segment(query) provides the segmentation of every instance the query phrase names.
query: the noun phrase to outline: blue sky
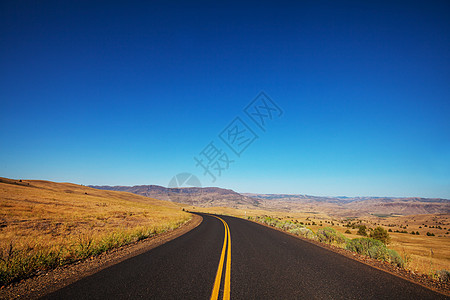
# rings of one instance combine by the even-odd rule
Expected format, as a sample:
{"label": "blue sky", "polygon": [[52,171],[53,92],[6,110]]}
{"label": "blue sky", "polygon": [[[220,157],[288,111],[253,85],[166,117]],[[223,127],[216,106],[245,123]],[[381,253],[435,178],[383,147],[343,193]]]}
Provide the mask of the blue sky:
{"label": "blue sky", "polygon": [[[205,1],[195,2],[151,1],[147,2],[75,1],[1,1],[0,9],[0,177],[41,179],[79,183],[116,185],[157,184],[166,186],[172,177],[181,172],[190,172],[198,177],[204,186],[218,186],[242,192],[311,194],[316,195],[450,197],[450,5],[448,1],[393,1],[366,3],[362,1],[293,1],[223,2]],[[238,116],[256,133],[258,137],[238,158],[217,136]],[[282,116],[269,121],[264,133],[242,110],[263,90],[283,111]],[[234,161],[214,182],[193,160],[211,141]]]}

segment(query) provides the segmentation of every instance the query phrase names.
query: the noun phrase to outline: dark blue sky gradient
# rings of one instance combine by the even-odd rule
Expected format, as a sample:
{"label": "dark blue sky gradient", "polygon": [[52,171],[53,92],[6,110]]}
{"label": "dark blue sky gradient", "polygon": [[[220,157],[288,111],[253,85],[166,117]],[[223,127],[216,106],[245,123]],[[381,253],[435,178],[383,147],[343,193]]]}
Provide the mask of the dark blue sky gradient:
{"label": "dark blue sky gradient", "polygon": [[[181,2],[167,1],[132,2],[103,1],[1,1],[0,9],[0,177],[43,179],[89,184],[167,184],[174,174],[190,171],[198,176],[204,186],[219,186],[243,192],[279,193],[303,193],[320,195],[401,196],[450,197],[450,3],[446,1],[343,1],[216,2],[212,1]],[[227,126],[262,89],[284,110],[283,117],[272,122],[265,133],[257,131],[260,138],[253,144],[214,183],[195,166],[194,157]]]}

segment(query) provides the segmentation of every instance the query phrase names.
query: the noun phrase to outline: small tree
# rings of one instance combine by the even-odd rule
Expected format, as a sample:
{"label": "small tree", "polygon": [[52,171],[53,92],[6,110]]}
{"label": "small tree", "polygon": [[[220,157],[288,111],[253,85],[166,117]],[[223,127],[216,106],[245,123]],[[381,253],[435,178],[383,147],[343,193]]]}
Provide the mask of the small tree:
{"label": "small tree", "polygon": [[386,245],[389,244],[390,240],[390,237],[388,233],[383,227],[379,226],[378,226],[370,233],[370,237],[381,241],[382,242]]}
{"label": "small tree", "polygon": [[361,225],[358,227],[358,231],[357,233],[358,235],[367,236],[367,231],[366,233],[367,227],[365,225]]}

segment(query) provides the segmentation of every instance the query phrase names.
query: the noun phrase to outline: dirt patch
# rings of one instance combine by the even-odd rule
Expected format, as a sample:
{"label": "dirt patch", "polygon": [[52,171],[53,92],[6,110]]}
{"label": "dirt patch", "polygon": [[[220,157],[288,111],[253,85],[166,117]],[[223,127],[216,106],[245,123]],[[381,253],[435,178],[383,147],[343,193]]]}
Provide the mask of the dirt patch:
{"label": "dirt patch", "polygon": [[77,281],[85,277],[93,274],[113,265],[157,247],[184,234],[198,226],[202,221],[202,217],[193,213],[191,221],[172,231],[161,234],[155,237],[150,238],[124,246],[120,248],[112,250],[97,256],[46,272],[43,272],[31,278],[1,288],[0,293],[0,299],[36,299]]}

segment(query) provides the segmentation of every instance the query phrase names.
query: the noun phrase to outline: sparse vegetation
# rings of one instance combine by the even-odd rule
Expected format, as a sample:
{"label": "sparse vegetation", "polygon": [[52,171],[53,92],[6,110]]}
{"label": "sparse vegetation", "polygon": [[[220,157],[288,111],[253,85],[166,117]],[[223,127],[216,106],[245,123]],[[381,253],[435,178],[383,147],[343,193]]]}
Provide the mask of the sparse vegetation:
{"label": "sparse vegetation", "polygon": [[312,239],[316,239],[317,238],[315,233],[311,230],[305,226],[301,224],[295,223],[288,221],[281,221],[278,219],[272,218],[268,216],[261,217],[257,216],[258,217],[248,217],[248,219],[254,220],[261,223],[274,227],[278,228],[296,235],[302,236],[306,238]]}
{"label": "sparse vegetation", "polygon": [[273,218],[268,216],[261,217],[257,216],[255,217],[248,217],[248,219],[252,220],[274,227],[281,229],[306,238],[316,240],[323,243],[333,244],[354,252],[371,257],[372,258],[387,261],[395,265],[403,267],[404,265],[404,261],[396,251],[385,247],[390,238],[386,231],[381,226],[375,229],[370,233],[379,238],[365,238],[349,239],[333,228],[329,227],[322,228],[317,230],[317,234],[307,227],[288,221],[282,221],[277,218]]}

